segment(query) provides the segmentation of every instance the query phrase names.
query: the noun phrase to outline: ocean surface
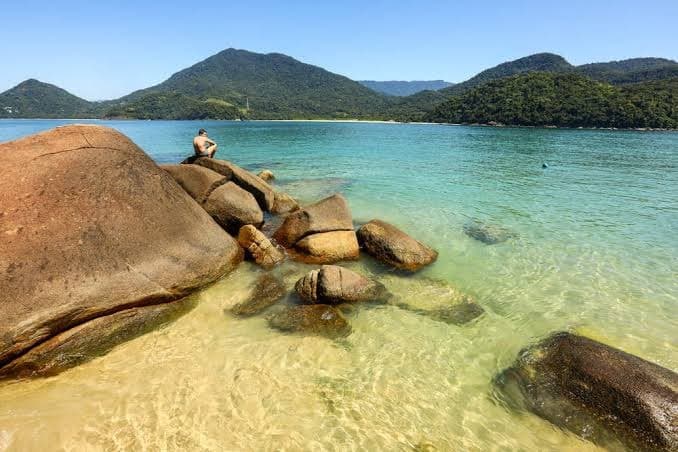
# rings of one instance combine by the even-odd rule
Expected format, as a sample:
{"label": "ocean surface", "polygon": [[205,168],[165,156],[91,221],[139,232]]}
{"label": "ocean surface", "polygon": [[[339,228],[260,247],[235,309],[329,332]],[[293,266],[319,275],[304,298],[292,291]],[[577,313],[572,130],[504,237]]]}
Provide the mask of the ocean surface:
{"label": "ocean surface", "polygon": [[[411,278],[385,272],[367,258],[349,266],[382,281],[396,295],[413,306],[425,306],[436,293],[471,296],[486,312],[465,325],[454,325],[392,306],[356,309],[348,315],[354,333],[340,341],[270,331],[264,315],[242,320],[229,314],[227,309],[246,298],[260,270],[247,263],[213,286],[196,295],[196,308],[170,325],[118,346],[112,352],[52,378],[0,384],[0,450],[524,450],[602,450],[598,447],[531,414],[512,411],[496,398],[491,379],[512,363],[521,349],[554,332],[566,330],[582,333],[678,372],[678,132],[529,129],[358,123],[104,121],[129,136],[158,162],[177,162],[191,153],[191,139],[201,126],[219,143],[219,156],[252,170],[267,168],[275,172],[277,187],[308,203],[338,191],[348,197],[356,223],[381,217],[439,250],[439,261]],[[0,141],[13,139],[70,121],[0,120]],[[463,227],[474,222],[509,231],[508,240],[491,246],[466,235]],[[288,263],[289,285],[309,268]]]}

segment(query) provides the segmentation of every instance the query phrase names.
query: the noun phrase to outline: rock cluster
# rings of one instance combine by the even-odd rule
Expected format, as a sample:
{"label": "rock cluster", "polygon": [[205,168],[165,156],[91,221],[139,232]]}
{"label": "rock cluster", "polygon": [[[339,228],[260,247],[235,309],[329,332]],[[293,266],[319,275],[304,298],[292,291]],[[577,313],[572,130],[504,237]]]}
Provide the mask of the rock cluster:
{"label": "rock cluster", "polygon": [[281,245],[296,250],[305,261],[315,263],[331,263],[343,260],[353,260],[359,258],[359,246],[353,227],[352,216],[346,199],[342,195],[336,194],[299,210],[293,212],[287,216],[282,224],[273,236]]}

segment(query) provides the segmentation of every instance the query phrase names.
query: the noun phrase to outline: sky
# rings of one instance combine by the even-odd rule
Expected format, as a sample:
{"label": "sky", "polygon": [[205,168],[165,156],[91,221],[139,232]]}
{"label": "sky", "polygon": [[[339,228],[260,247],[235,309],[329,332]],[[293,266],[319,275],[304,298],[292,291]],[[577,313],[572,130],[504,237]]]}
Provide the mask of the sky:
{"label": "sky", "polygon": [[444,80],[458,82],[502,62],[545,51],[561,54],[574,65],[644,56],[666,57],[678,61],[678,0],[648,1],[489,1],[316,1],[212,1],[160,1],[0,0],[0,93],[29,78],[52,83],[88,100],[112,99],[158,83],[178,71],[229,47],[264,53],[278,52],[354,79],[395,80]]}

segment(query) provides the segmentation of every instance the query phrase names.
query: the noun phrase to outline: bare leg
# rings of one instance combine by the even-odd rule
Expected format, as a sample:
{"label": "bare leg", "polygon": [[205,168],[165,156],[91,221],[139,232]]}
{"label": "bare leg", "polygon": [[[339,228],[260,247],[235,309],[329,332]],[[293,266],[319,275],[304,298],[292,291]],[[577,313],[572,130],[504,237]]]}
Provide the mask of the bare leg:
{"label": "bare leg", "polygon": [[217,150],[217,144],[214,144],[213,146],[209,148],[209,157],[212,158],[213,158]]}

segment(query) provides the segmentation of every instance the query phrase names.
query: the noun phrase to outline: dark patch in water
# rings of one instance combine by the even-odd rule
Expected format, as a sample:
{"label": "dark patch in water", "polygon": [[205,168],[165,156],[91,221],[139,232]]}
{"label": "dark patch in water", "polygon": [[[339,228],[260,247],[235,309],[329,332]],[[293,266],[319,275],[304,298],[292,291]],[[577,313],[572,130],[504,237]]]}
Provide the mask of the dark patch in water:
{"label": "dark patch in water", "polygon": [[483,243],[490,245],[502,243],[512,238],[518,237],[516,233],[500,226],[486,224],[476,220],[474,220],[462,226],[464,233],[470,237]]}

